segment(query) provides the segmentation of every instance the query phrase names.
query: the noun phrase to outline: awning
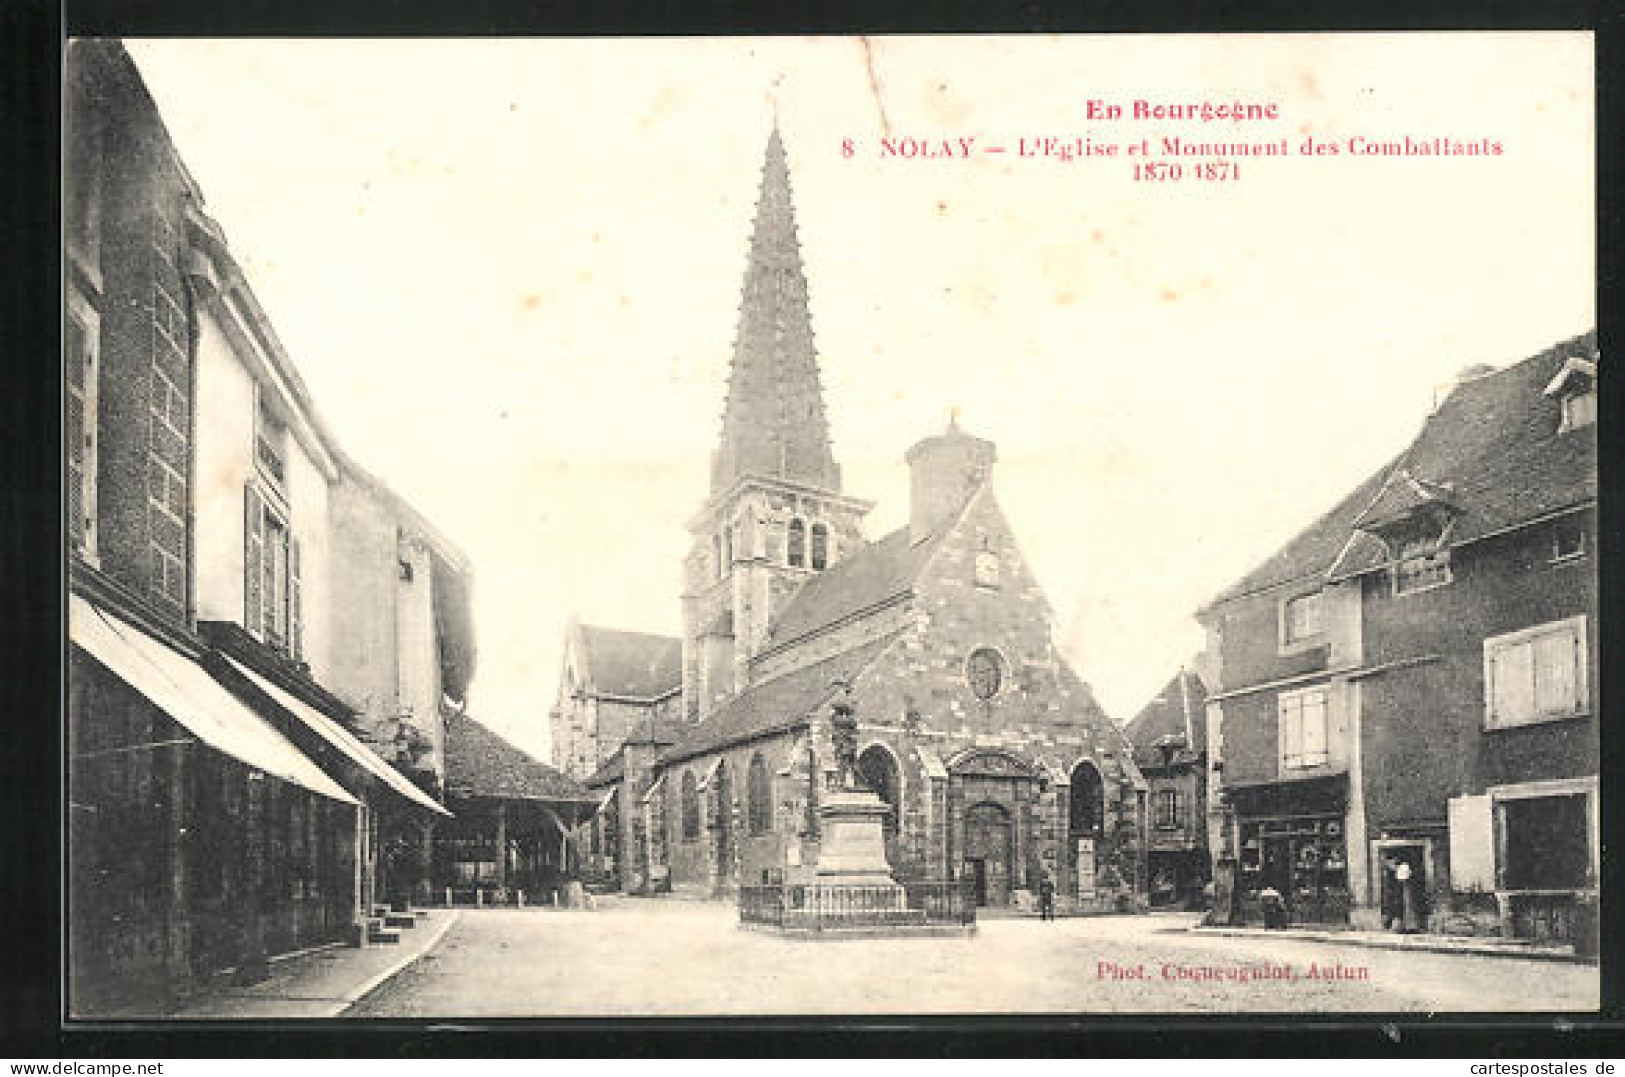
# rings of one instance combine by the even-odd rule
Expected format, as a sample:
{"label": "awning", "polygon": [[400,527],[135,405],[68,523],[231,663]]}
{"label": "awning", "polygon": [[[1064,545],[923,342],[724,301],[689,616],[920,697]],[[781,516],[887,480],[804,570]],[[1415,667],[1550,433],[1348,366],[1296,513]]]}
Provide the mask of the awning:
{"label": "awning", "polygon": [[206,744],[250,766],[335,801],[358,805],[357,801],[271,725],[224,688],[197,663],[78,595],[70,595],[69,630],[70,639]]}
{"label": "awning", "polygon": [[448,817],[452,814],[385,761],[335,720],[271,682],[255,671],[228,655],[227,661],[280,706],[294,715],[325,740],[405,798],[433,812]]}

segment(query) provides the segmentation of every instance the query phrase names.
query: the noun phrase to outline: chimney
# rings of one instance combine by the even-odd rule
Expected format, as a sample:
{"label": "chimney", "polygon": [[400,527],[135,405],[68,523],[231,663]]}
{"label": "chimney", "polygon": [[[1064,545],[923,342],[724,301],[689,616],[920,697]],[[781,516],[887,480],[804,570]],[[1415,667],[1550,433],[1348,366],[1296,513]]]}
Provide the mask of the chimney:
{"label": "chimney", "polygon": [[909,450],[905,458],[911,471],[910,541],[917,544],[953,520],[972,494],[985,482],[996,459],[995,443],[963,433],[952,420],[946,433],[922,439]]}

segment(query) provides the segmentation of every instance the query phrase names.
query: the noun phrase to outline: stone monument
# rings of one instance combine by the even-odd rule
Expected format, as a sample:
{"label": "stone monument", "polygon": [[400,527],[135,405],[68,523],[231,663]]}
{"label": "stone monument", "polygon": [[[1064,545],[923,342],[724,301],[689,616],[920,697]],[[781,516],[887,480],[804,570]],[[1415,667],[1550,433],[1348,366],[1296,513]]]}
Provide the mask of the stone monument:
{"label": "stone monument", "polygon": [[875,792],[867,788],[857,769],[857,720],[847,684],[839,683],[840,694],[831,706],[832,737],[837,768],[835,787],[818,808],[822,832],[814,886],[820,889],[861,887],[864,904],[870,909],[906,909],[906,892],[893,878],[885,855],[884,822],[891,809]]}

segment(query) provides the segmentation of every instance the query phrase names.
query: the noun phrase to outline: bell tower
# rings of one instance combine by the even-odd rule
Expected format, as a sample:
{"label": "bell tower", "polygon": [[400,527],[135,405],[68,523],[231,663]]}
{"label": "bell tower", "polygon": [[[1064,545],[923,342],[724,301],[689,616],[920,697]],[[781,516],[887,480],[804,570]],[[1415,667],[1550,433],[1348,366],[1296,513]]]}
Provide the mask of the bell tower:
{"label": "bell tower", "polygon": [[832,450],[811,323],[807,284],[798,243],[788,164],[776,119],[767,144],[747,262],[718,445],[712,456],[709,498],[688,525],[695,539],[685,562],[683,606],[683,695],[686,718],[695,722],[749,684],[749,659],[767,645],[771,619],[804,582],[864,543],[860,522],[873,503],[845,496]]}

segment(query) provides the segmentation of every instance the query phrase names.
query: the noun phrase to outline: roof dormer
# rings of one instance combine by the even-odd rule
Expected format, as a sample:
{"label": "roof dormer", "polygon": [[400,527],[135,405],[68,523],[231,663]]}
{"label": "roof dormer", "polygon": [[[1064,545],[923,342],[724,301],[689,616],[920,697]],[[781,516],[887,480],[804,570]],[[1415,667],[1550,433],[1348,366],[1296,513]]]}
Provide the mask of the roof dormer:
{"label": "roof dormer", "polygon": [[1567,359],[1543,391],[1545,396],[1558,398],[1561,409],[1560,433],[1589,426],[1595,423],[1597,403],[1596,392],[1596,354],[1590,358],[1572,357]]}

